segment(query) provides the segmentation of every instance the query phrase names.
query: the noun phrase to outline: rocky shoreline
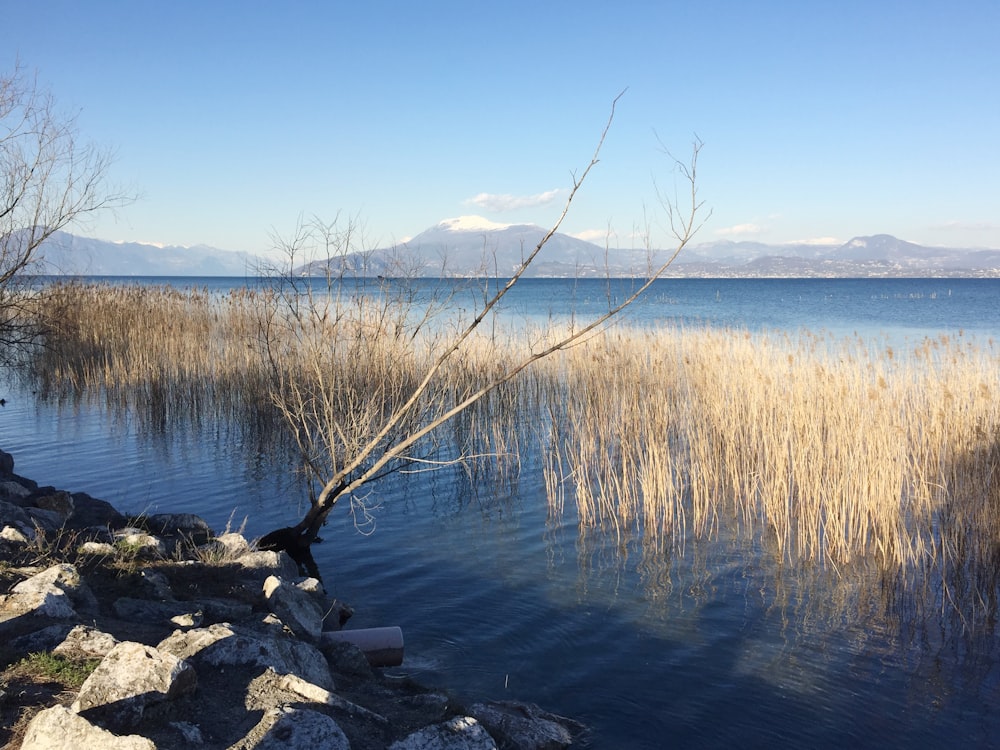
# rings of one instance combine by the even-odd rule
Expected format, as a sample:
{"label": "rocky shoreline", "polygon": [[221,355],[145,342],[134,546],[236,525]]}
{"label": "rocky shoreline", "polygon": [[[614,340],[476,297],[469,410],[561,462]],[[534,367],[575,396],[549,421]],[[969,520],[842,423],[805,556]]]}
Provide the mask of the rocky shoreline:
{"label": "rocky shoreline", "polygon": [[[176,748],[233,749],[325,748],[343,750],[486,750],[492,748],[548,750],[579,746],[585,735],[584,726],[527,703],[485,701],[463,706],[449,694],[382,671],[402,657],[402,643],[392,635],[368,646],[362,632],[343,627],[353,613],[349,605],[327,598],[319,581],[302,577],[286,553],[259,551],[239,533],[215,534],[201,518],[187,514],[125,517],[104,500],[39,485],[14,473],[14,457],[0,450],[0,658],[0,746],[27,750]],[[30,654],[86,670],[82,685],[29,670],[25,665]]]}

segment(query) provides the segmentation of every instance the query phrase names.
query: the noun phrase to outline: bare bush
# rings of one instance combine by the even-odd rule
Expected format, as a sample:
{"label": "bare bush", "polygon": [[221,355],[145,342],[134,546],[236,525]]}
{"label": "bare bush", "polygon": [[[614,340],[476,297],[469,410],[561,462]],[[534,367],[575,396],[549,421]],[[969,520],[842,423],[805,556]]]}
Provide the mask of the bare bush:
{"label": "bare bush", "polygon": [[123,205],[131,199],[123,192],[110,189],[106,185],[112,154],[91,144],[81,142],[74,117],[61,114],[57,109],[52,96],[40,88],[38,82],[18,67],[10,74],[0,74],[0,342],[2,351],[9,357],[33,341],[38,331],[38,317],[24,315],[27,275],[38,271],[42,245],[54,232],[84,220],[98,211]]}

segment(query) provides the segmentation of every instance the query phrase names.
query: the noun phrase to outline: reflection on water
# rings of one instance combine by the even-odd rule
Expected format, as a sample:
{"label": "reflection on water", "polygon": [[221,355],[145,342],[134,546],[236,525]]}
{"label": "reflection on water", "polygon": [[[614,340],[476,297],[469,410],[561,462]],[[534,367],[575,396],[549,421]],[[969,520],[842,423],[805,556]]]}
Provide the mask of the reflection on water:
{"label": "reflection on water", "polygon": [[[972,618],[954,600],[973,589],[966,568],[951,568],[945,580],[932,569],[890,575],[864,563],[836,570],[818,565],[781,565],[768,538],[721,532],[713,539],[689,540],[683,553],[645,544],[639,534],[608,535],[578,528],[570,508],[560,518],[550,517],[539,467],[524,466],[519,481],[497,494],[462,471],[399,476],[377,489],[377,531],[369,537],[358,533],[348,512],[333,515],[316,555],[333,593],[357,606],[354,627],[401,624],[407,635],[407,659],[401,670],[467,695],[530,700],[591,723],[593,747],[662,748],[665,736],[678,746],[720,747],[775,746],[935,746],[963,737],[965,744],[984,746],[999,735],[1000,664],[991,602],[977,602],[982,614]],[[106,498],[127,508],[198,512],[219,529],[234,510],[249,517],[248,534],[257,535],[298,518],[303,491],[292,472],[259,444],[244,454],[237,434],[207,423],[175,431],[151,431],[99,404],[34,405],[25,394],[11,399],[0,415],[2,448],[13,452],[19,472],[44,482]]]}

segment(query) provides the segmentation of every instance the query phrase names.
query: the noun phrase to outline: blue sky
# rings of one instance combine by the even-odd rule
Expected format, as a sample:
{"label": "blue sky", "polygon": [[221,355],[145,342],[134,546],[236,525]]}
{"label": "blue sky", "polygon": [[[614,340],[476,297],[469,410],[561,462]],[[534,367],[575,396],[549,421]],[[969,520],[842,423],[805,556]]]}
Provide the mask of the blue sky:
{"label": "blue sky", "polygon": [[18,58],[77,119],[83,136],[117,150],[113,180],[140,190],[142,200],[78,232],[101,238],[264,252],[302,216],[356,216],[364,225],[368,245],[383,246],[404,240],[446,218],[475,213],[497,222],[549,224],[558,216],[574,173],[586,167],[616,95],[626,87],[599,163],[576,199],[563,230],[583,237],[615,232],[614,244],[629,245],[632,228],[649,222],[656,246],[668,245],[657,189],[670,193],[677,179],[660,144],[685,157],[696,135],[702,142],[698,188],[712,215],[697,238],[785,242],[884,233],[931,245],[1000,247],[1000,4],[996,0],[820,2],[689,0],[682,2],[466,2],[434,1],[167,2],[38,0],[2,3],[0,62],[8,72]]}

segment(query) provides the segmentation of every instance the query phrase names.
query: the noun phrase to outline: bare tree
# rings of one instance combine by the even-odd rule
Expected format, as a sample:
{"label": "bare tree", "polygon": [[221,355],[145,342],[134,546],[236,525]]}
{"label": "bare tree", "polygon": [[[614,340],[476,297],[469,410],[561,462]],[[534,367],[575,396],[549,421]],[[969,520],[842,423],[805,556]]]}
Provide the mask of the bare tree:
{"label": "bare tree", "polygon": [[[519,355],[499,357],[462,387],[451,386],[452,371],[471,355],[469,343],[508,293],[518,283],[565,220],[576,194],[595,166],[613,121],[619,94],[590,161],[574,181],[560,216],[505,282],[484,285],[475,307],[464,317],[451,318],[451,325],[429,325],[427,312],[437,304],[447,308],[450,301],[401,299],[389,284],[367,293],[330,276],[326,292],[316,296],[288,273],[285,290],[277,293],[261,325],[260,339],[270,366],[273,398],[296,440],[301,458],[320,490],[311,497],[309,510],[297,525],[273,531],[260,540],[261,548],[286,550],[310,575],[319,576],[310,549],[327,517],[341,498],[354,495],[363,485],[415,463],[432,462],[433,452],[425,442],[444,426],[514,379],[533,364],[571,346],[608,323],[632,303],[665,271],[702,225],[702,203],[697,196],[697,162],[702,143],[695,141],[689,163],[674,161],[685,187],[686,198],[667,201],[667,216],[676,245],[621,302],[609,302],[607,310],[557,336],[537,341]],[[356,226],[350,225],[339,234],[322,225],[318,244],[340,257],[352,252]],[[284,247],[291,259],[317,237],[301,228]]]}
{"label": "bare tree", "polygon": [[18,65],[12,74],[0,74],[0,347],[8,357],[32,341],[37,333],[36,325],[24,314],[25,296],[23,282],[26,276],[38,268],[42,245],[54,232],[85,219],[100,210],[120,207],[132,199],[124,193],[107,189],[106,182],[113,154],[79,139],[75,117],[60,114],[50,94],[40,88],[38,82]]}

